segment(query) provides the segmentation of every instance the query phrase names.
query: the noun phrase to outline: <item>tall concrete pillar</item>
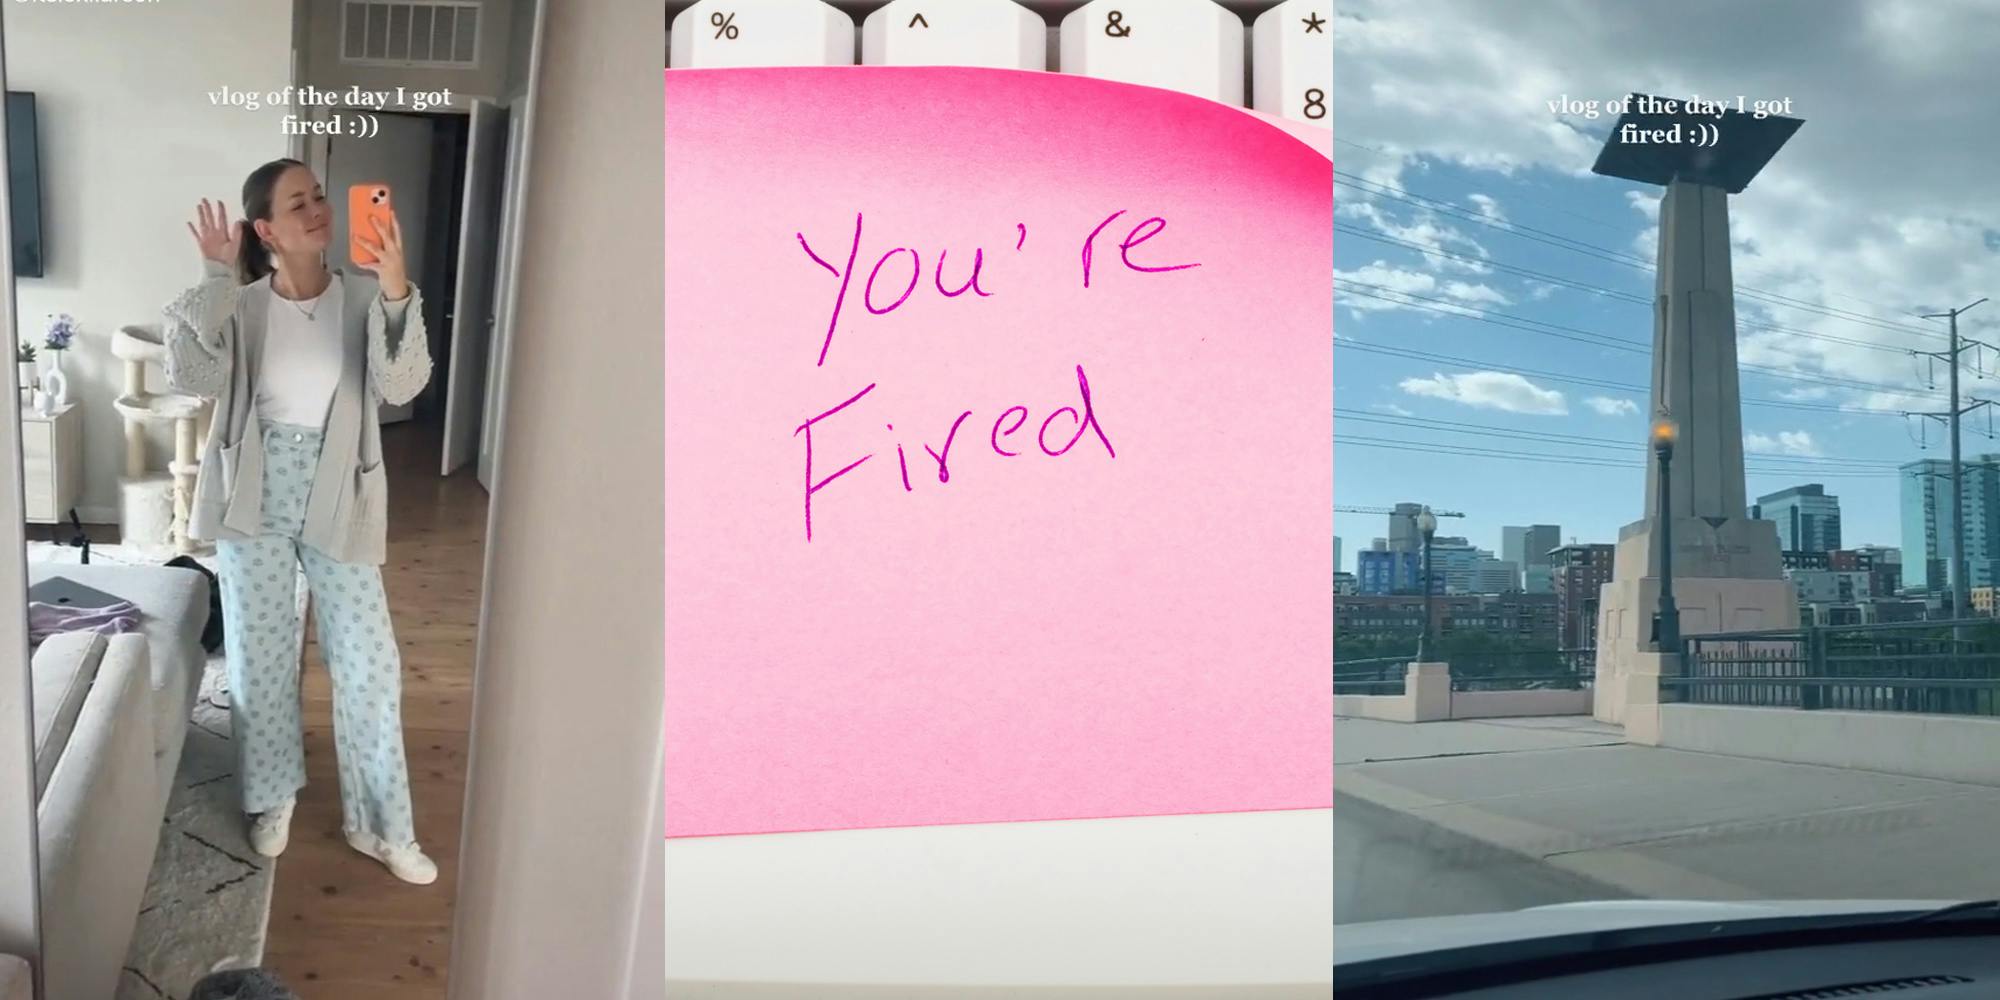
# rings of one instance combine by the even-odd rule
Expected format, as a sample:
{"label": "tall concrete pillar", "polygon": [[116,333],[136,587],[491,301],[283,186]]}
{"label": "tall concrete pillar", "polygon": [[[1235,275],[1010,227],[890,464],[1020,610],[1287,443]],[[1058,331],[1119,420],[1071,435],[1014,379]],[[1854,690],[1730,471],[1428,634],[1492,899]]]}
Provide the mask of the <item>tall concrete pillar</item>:
{"label": "tall concrete pillar", "polygon": [[[1797,627],[1796,589],[1784,578],[1775,523],[1750,519],[1747,512],[1727,198],[1742,189],[1800,124],[1797,119],[1728,113],[1719,116],[1659,111],[1653,99],[1634,95],[1634,109],[1621,116],[1594,168],[1597,173],[1664,185],[1658,244],[1650,415],[1668,415],[1680,428],[1670,472],[1673,578],[1682,635]],[[1646,457],[1646,491],[1636,506],[1644,515],[1620,530],[1611,578],[1600,594],[1595,702],[1598,719],[1625,722],[1628,708],[1657,713],[1657,698],[1627,687],[1635,666],[1651,650],[1660,592],[1658,467],[1645,443],[1634,444]],[[1622,142],[1620,136],[1676,128],[1688,141],[1676,144]],[[1659,719],[1649,716],[1643,725],[1656,728]]]}
{"label": "tall concrete pillar", "polygon": [[[1742,428],[1736,349],[1727,196],[1722,189],[1676,179],[1669,183],[1661,203],[1650,414],[1670,413],[1679,425],[1680,438],[1672,468],[1672,511],[1691,517],[1742,517],[1747,507],[1743,467]],[[1648,463],[1645,514],[1648,519],[1658,516],[1657,463]]]}

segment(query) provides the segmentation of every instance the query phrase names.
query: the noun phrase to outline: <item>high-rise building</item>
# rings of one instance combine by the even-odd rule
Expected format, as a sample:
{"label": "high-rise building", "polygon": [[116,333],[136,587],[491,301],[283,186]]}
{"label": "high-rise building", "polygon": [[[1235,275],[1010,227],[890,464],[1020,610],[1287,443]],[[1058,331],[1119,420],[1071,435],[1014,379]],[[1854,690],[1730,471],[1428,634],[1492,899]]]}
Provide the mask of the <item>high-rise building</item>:
{"label": "high-rise building", "polygon": [[1839,502],[1837,497],[1826,495],[1823,484],[1806,484],[1760,497],[1751,510],[1751,517],[1774,521],[1777,525],[1780,547],[1783,551],[1828,552],[1841,548]]}
{"label": "high-rise building", "polygon": [[1596,617],[1602,585],[1611,580],[1615,545],[1594,543],[1559,547],[1552,554],[1552,573],[1562,645],[1565,649],[1594,647],[1596,640]]}
{"label": "high-rise building", "polygon": [[1511,561],[1486,558],[1478,561],[1474,567],[1473,582],[1473,592],[1481,594],[1502,594],[1522,592],[1520,571],[1517,564]]}
{"label": "high-rise building", "polygon": [[1421,550],[1422,545],[1422,535],[1417,526],[1416,516],[1424,510],[1424,505],[1415,503],[1397,503],[1389,517],[1389,528],[1388,547],[1390,551],[1408,552]]}
{"label": "high-rise building", "polygon": [[1781,552],[1781,565],[1785,571],[1801,570],[1825,570],[1833,568],[1831,552],[1815,551],[1787,550]]}
{"label": "high-rise building", "polygon": [[[1371,551],[1357,553],[1356,585],[1359,593],[1376,595],[1421,594],[1420,573],[1421,552]],[[1433,578],[1433,592],[1443,593],[1442,578]]]}
{"label": "high-rise building", "polygon": [[1546,593],[1552,590],[1552,575],[1549,571],[1550,552],[1562,545],[1559,525],[1531,525],[1527,526],[1503,526],[1501,559],[1513,563],[1520,568],[1522,575],[1521,588],[1530,593]]}
{"label": "high-rise building", "polygon": [[[1943,593],[1949,580],[1947,567],[1953,531],[1949,461],[1924,460],[1901,465],[1902,583],[1906,590],[1934,595]],[[1965,559],[1970,587],[2000,585],[2000,482],[2000,455],[1987,454],[1964,460],[1962,472],[1962,493],[1965,521]]]}
{"label": "high-rise building", "polygon": [[1849,604],[1873,598],[1872,575],[1863,571],[1816,570],[1787,570],[1786,575],[1797,587],[1801,604],[1831,603]]}
{"label": "high-rise building", "polygon": [[1333,568],[1336,573],[1342,572],[1342,541],[1340,537],[1334,535],[1332,552],[1333,558]]}
{"label": "high-rise building", "polygon": [[1431,547],[1432,571],[1434,578],[1443,580],[1442,594],[1465,594],[1478,592],[1476,585],[1477,567],[1483,558],[1491,558],[1491,552],[1478,549],[1463,537],[1434,537]]}
{"label": "high-rise building", "polygon": [[1837,550],[1828,554],[1828,568],[1835,571],[1866,573],[1869,577],[1869,591],[1877,598],[1893,597],[1901,588],[1900,550],[1879,546],[1863,546],[1849,550]]}

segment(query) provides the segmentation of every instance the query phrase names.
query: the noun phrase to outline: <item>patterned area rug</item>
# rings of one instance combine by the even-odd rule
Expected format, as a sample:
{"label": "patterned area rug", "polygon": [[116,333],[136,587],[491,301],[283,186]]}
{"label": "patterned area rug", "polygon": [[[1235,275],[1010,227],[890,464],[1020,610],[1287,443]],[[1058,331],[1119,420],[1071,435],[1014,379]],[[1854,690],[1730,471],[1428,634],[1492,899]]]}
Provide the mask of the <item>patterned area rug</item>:
{"label": "patterned area rug", "polygon": [[[197,980],[215,970],[257,966],[262,960],[272,896],[275,861],[260,857],[250,848],[238,790],[223,656],[219,651],[209,656],[164,820],[152,870],[116,1000],[182,1000]],[[91,564],[159,565],[172,557],[172,552],[93,544]],[[81,550],[31,541],[28,562],[78,563]],[[215,569],[213,556],[196,556],[203,565]]]}

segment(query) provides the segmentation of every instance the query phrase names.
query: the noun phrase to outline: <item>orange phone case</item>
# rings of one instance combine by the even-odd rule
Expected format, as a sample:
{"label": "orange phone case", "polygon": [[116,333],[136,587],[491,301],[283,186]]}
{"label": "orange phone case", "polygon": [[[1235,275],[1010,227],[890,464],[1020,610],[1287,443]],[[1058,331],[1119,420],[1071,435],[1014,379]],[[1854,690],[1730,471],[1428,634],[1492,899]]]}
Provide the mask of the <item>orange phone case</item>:
{"label": "orange phone case", "polygon": [[349,256],[357,264],[372,264],[378,261],[376,256],[362,245],[360,238],[364,237],[380,245],[381,237],[377,235],[371,221],[378,223],[382,232],[387,233],[392,225],[393,203],[390,188],[384,183],[353,184],[348,191],[348,213],[350,240]]}

